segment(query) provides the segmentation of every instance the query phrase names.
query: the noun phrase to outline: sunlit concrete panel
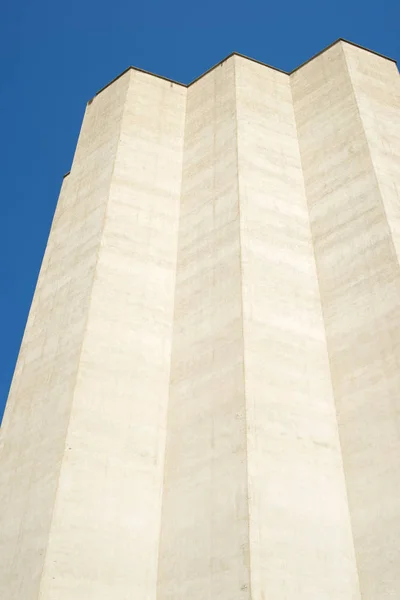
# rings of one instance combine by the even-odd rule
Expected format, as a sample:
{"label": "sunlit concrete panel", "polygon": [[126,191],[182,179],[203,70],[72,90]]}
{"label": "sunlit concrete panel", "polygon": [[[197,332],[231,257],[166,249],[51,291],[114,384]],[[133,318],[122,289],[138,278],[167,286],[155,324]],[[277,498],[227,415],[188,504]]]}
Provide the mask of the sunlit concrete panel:
{"label": "sunlit concrete panel", "polygon": [[359,598],[357,577],[344,478],[319,292],[290,85],[289,75],[236,56],[238,147],[242,272],[245,383],[247,419],[247,450],[249,490],[251,578],[252,597],[297,600],[351,600]]}
{"label": "sunlit concrete panel", "polygon": [[2,477],[1,596],[10,600],[61,600],[116,597],[155,598],[169,379],[186,89],[146,74],[130,71],[89,102],[71,174],[65,179],[32,307],[3,426]]}
{"label": "sunlit concrete panel", "polygon": [[47,553],[60,469],[65,452],[67,432],[87,322],[98,252],[111,181],[128,81],[124,77],[113,88],[108,89],[96,103],[87,107],[71,174],[64,180],[38,282],[26,328],[1,430],[2,441],[0,479],[0,597],[9,600],[37,600],[40,595],[41,580]]}
{"label": "sunlit concrete panel", "polygon": [[188,89],[176,290],[170,397],[160,554],[158,600],[204,600],[250,600],[245,408],[243,358],[243,341],[237,150],[234,61],[232,57]]}
{"label": "sunlit concrete panel", "polygon": [[399,405],[400,389],[400,269],[396,250],[398,175],[395,165],[398,152],[398,115],[397,110],[398,76],[393,65],[384,59],[340,42],[292,75],[294,104],[308,201],[333,384],[362,600],[384,600],[400,597],[399,501],[400,495],[399,455],[400,451]]}
{"label": "sunlit concrete panel", "polygon": [[[135,70],[124,75],[126,95],[104,219],[88,318],[82,349],[44,572],[40,600],[132,598],[143,600],[155,599],[160,524],[173,311],[186,89]],[[102,94],[93,100],[93,108],[103,101]]]}

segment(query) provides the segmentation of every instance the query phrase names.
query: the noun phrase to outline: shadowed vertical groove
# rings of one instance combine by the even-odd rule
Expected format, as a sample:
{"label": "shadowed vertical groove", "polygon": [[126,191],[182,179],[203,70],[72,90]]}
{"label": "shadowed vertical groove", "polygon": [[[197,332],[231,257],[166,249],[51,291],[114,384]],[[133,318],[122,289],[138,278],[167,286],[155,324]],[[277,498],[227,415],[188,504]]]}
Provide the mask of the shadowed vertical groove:
{"label": "shadowed vertical groove", "polygon": [[236,159],[237,181],[238,214],[239,236],[239,267],[241,298],[241,314],[242,334],[243,346],[242,344],[243,358],[243,382],[244,404],[244,418],[245,440],[245,472],[247,493],[248,523],[248,566],[249,588],[249,600],[252,600],[252,583],[250,530],[251,526],[250,519],[250,490],[248,460],[248,419],[247,402],[246,385],[245,348],[244,325],[244,300],[243,287],[244,283],[243,274],[244,270],[243,265],[242,240],[241,198],[240,189],[239,160],[239,138],[238,115],[238,105],[236,61],[236,57],[234,57],[233,64],[234,75],[235,113],[236,145]]}
{"label": "shadowed vertical groove", "polygon": [[[96,277],[96,273],[100,254],[101,244],[107,218],[107,208],[110,200],[113,178],[118,152],[120,145],[122,127],[130,83],[130,79],[126,85],[125,97],[122,107],[118,138],[114,155],[109,187],[99,239],[96,251],[96,256],[89,296],[84,328],[78,358],[76,375],[70,405],[70,410],[65,434],[64,449],[59,469],[59,473],[50,522],[48,539],[49,541],[53,524],[55,511],[57,506],[57,500],[60,481],[60,475],[66,455],[66,446],[69,432],[74,400],[80,369],[81,360],[87,331],[93,294],[92,293]],[[49,543],[47,543],[44,555],[42,572],[37,597],[40,600],[45,571],[47,556],[49,548]],[[98,114],[97,107],[94,107],[96,111],[95,118],[95,123],[97,123]],[[76,196],[79,189],[79,184],[76,190]]]}

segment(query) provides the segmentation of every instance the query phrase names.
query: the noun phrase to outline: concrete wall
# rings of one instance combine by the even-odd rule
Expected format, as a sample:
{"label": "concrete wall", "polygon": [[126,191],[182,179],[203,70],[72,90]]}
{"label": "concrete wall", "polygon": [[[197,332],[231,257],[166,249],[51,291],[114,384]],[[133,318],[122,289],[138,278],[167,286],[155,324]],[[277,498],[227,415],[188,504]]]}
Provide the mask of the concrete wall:
{"label": "concrete wall", "polygon": [[393,65],[384,59],[341,42],[297,71],[292,78],[293,95],[307,196],[308,200],[340,435],[361,591],[363,600],[383,600],[400,597],[399,561],[400,493],[399,465],[400,445],[399,409],[400,387],[400,272],[397,252],[398,207],[395,203],[399,180],[397,156],[400,148],[398,130],[398,75]]}
{"label": "concrete wall", "polygon": [[249,478],[251,585],[253,599],[354,600],[359,596],[344,478],[316,271],[289,76],[237,56],[236,65],[240,210],[241,224],[245,386],[247,414],[247,445]]}
{"label": "concrete wall", "polygon": [[[349,496],[353,515],[352,520],[362,586],[365,600],[378,600],[400,596],[399,564],[400,560],[400,314],[399,266],[400,250],[400,80],[396,65],[392,62],[348,44],[342,44],[353,91],[377,183],[376,201],[383,207],[382,218],[386,231],[392,238],[385,243],[385,251],[391,257],[385,260],[375,252],[368,262],[368,270],[377,269],[374,284],[370,291],[373,300],[368,298],[369,307],[374,314],[371,325],[368,367],[375,383],[373,389],[363,394],[362,401],[352,413],[343,405],[343,411],[348,417],[348,436],[351,437],[351,428],[358,433],[342,447],[348,452]],[[394,280],[389,283],[392,274]]]}
{"label": "concrete wall", "polygon": [[64,181],[17,365],[1,433],[0,502],[0,596],[10,600],[270,600],[385,600],[400,597],[400,512],[400,405],[400,191],[400,89],[397,71],[392,62],[340,41],[289,76],[235,54],[188,87],[131,69],[94,98],[88,105],[70,176]]}
{"label": "concrete wall", "polygon": [[[183,140],[183,130],[186,89],[132,70],[124,77],[129,80],[100,246],[88,320],[77,380],[43,580],[42,600],[80,598],[155,598],[169,376]],[[93,103],[103,101],[101,94]]]}
{"label": "concrete wall", "polygon": [[234,63],[232,58],[188,88],[179,244],[175,304],[174,331],[163,509],[158,600],[204,600],[246,600],[250,598],[245,409],[243,368],[243,342],[236,118]]}
{"label": "concrete wall", "polygon": [[89,104],[70,177],[65,180],[28,325],[3,428],[5,443],[2,459],[2,572],[0,587],[6,600],[52,600],[102,598],[155,598],[171,341],[186,88],[144,74],[130,71],[99,95]]}
{"label": "concrete wall", "polygon": [[37,600],[46,555],[60,468],[64,455],[67,430],[87,320],[106,202],[108,197],[127,87],[127,78],[122,78],[114,88],[109,88],[97,103],[87,107],[86,113],[71,174],[64,180],[24,337],[1,430],[2,444],[0,478],[0,555],[0,596],[9,600]]}

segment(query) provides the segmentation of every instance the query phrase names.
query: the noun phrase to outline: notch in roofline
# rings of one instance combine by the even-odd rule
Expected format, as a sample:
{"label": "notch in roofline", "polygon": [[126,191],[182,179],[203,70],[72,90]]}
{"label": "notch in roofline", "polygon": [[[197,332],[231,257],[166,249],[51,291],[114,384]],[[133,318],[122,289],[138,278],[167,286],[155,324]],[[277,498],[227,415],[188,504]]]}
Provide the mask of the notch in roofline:
{"label": "notch in roofline", "polygon": [[343,42],[373,54],[397,64],[396,60],[381,53],[375,51],[356,43],[343,38],[338,38],[333,42],[295,68],[291,71],[286,71],[270,65],[266,63],[235,51],[231,53],[197,77],[188,84],[183,83],[161,75],[156,74],[138,67],[130,66],[99,90],[92,99],[88,101],[88,105],[92,102],[94,98],[114,83],[121,77],[131,70],[146,74],[166,81],[182,87],[188,88],[228,60],[234,56],[238,56],[245,59],[261,65],[287,75],[291,75],[328,50],[338,43]]}
{"label": "notch in roofline", "polygon": [[[131,70],[146,74],[185,88],[188,88],[195,83],[234,56],[240,57],[289,76],[293,74],[319,56],[340,42],[348,44],[360,49],[371,53],[397,64],[397,60],[383,54],[351,41],[344,38],[340,37],[327,46],[294,69],[288,72],[268,64],[235,51],[231,53],[193,80],[188,84],[183,83],[161,75],[156,74],[138,67],[130,66],[118,75],[97,92],[94,97],[89,100],[87,104],[89,105],[93,102],[94,98],[114,83],[121,77]],[[64,175],[63,179],[69,175],[69,172]]]}

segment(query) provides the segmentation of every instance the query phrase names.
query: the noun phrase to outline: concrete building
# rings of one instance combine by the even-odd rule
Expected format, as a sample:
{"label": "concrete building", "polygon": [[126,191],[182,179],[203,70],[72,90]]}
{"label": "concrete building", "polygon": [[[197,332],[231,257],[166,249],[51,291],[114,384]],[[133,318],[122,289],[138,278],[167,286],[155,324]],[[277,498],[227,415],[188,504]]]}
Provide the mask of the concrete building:
{"label": "concrete building", "polygon": [[70,174],[65,177],[24,336],[1,432],[0,487],[0,596],[2,600],[400,600],[400,81],[394,61],[341,39],[290,74],[234,53],[187,87],[131,67],[89,101]]}

